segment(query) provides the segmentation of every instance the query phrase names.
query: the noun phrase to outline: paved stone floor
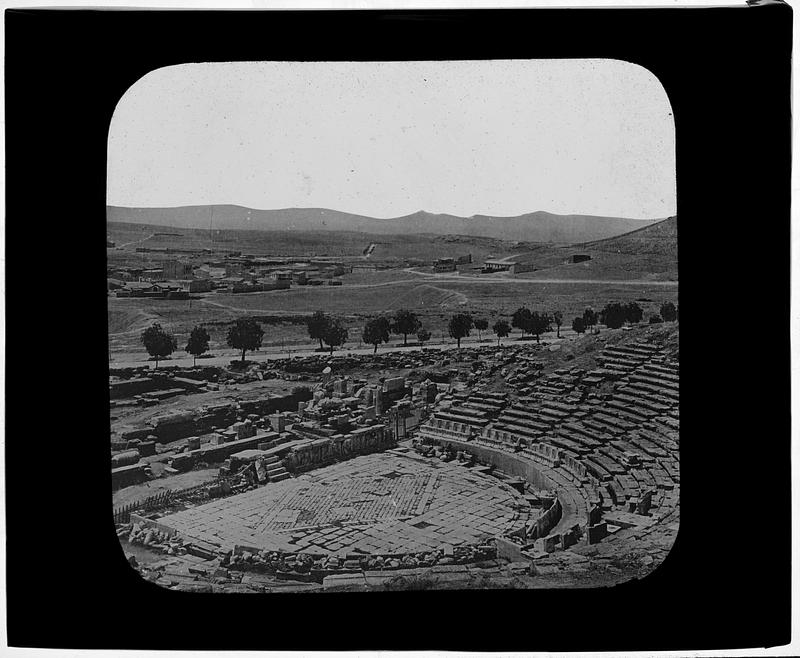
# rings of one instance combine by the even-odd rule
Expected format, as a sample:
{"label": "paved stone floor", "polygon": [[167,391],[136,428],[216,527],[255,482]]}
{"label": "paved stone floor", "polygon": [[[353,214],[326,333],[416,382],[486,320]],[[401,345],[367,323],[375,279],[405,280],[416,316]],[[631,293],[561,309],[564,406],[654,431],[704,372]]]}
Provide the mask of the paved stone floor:
{"label": "paved stone floor", "polygon": [[186,535],[228,548],[238,544],[266,550],[303,551],[314,553],[395,553],[433,550],[448,544],[452,546],[467,544],[521,527],[527,518],[527,503],[516,491],[496,479],[455,464],[425,460],[416,456],[387,452],[357,458],[164,517],[159,521]]}

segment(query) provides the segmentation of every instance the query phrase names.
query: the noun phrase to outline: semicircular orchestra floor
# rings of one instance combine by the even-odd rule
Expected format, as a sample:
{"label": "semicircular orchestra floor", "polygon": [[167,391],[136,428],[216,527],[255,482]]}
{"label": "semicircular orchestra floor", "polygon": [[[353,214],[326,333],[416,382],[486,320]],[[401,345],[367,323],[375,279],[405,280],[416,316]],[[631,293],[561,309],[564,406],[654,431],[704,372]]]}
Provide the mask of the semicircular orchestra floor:
{"label": "semicircular orchestra floor", "polygon": [[529,506],[521,495],[496,479],[455,464],[425,460],[417,456],[389,452],[364,456],[163,517],[159,521],[184,535],[229,548],[236,544],[267,550],[320,553],[351,552],[369,554],[384,554],[429,551],[448,545],[456,546],[474,543],[521,527],[527,519]]}

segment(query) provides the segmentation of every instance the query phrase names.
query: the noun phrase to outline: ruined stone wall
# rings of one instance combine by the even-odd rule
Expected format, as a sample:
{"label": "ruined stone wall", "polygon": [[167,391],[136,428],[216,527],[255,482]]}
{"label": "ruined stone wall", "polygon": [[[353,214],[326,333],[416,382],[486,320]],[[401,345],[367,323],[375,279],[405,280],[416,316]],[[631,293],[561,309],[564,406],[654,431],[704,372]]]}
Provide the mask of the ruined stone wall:
{"label": "ruined stone wall", "polygon": [[280,411],[295,411],[299,402],[307,399],[310,393],[306,388],[295,392],[280,396],[274,395],[255,400],[216,405],[199,410],[173,413],[153,418],[149,421],[149,425],[143,428],[128,428],[123,438],[127,440],[134,438],[142,439],[151,434],[155,436],[159,443],[168,443],[182,439],[207,433],[214,427],[227,427],[234,423],[239,415],[257,414],[264,416]]}
{"label": "ruined stone wall", "polygon": [[556,488],[553,482],[546,477],[535,463],[518,456],[485,446],[477,445],[473,442],[460,441],[453,439],[448,439],[439,442],[443,444],[451,443],[456,450],[463,450],[474,455],[481,461],[491,464],[505,473],[509,475],[521,477],[538,489],[549,490],[555,490]]}
{"label": "ruined stone wall", "polygon": [[293,446],[284,459],[284,466],[291,472],[300,472],[310,470],[337,461],[360,455],[378,452],[394,446],[394,441],[384,425],[374,425],[367,427],[359,428],[348,434],[318,439],[303,445]]}

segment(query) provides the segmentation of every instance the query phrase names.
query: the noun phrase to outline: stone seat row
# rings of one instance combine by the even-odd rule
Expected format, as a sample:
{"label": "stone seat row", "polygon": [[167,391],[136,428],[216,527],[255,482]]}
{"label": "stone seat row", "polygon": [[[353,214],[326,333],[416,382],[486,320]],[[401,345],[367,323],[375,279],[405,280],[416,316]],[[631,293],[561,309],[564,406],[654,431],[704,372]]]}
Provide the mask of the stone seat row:
{"label": "stone seat row", "polygon": [[664,381],[675,383],[679,383],[679,373],[670,370],[670,369],[660,365],[648,364],[643,365],[640,369],[641,372],[650,376],[658,378]]}
{"label": "stone seat row", "polygon": [[675,391],[675,392],[679,391],[679,387],[678,382],[669,381],[647,374],[640,374],[638,372],[629,376],[629,381],[633,382],[649,384],[663,390]]}
{"label": "stone seat row", "polygon": [[680,423],[677,419],[667,416],[659,416],[654,418],[652,422],[653,424],[657,424],[660,428],[664,428],[669,431],[678,432]]}
{"label": "stone seat row", "polygon": [[628,421],[632,423],[639,424],[656,415],[657,412],[636,405],[624,400],[620,400],[615,397],[610,400],[604,402],[603,409],[608,413],[619,419]]}
{"label": "stone seat row", "polygon": [[480,428],[483,427],[489,423],[489,419],[482,419],[471,416],[462,415],[458,413],[443,411],[435,412],[435,417],[441,420],[453,423],[463,424]]}
{"label": "stone seat row", "polygon": [[587,434],[576,431],[565,426],[563,426],[553,432],[553,435],[568,440],[584,447],[589,450],[595,449],[603,444],[592,436],[587,436]]}
{"label": "stone seat row", "polygon": [[648,399],[646,396],[638,395],[630,395],[625,392],[619,391],[614,394],[613,400],[618,404],[624,404],[626,408],[632,412],[639,411],[641,415],[645,415],[649,416],[669,410],[670,405]]}
{"label": "stone seat row", "polygon": [[501,436],[505,434],[515,435],[522,438],[530,440],[537,440],[544,435],[544,432],[535,429],[528,426],[515,424],[511,422],[493,424],[491,428],[487,428],[490,433]]}
{"label": "stone seat row", "polygon": [[491,405],[469,400],[461,405],[460,408],[492,415],[502,410],[503,405]]}
{"label": "stone seat row", "polygon": [[624,394],[638,397],[641,399],[669,406],[677,403],[679,396],[679,392],[669,389],[665,389],[641,382],[630,381],[617,388],[618,392]]}
{"label": "stone seat row", "polygon": [[641,381],[636,381],[632,374],[628,379],[618,390],[622,392],[631,391],[631,395],[639,395],[649,400],[669,405],[677,403],[681,394],[677,389],[660,386],[656,386],[655,384]]}
{"label": "stone seat row", "polygon": [[678,443],[672,438],[663,434],[655,429],[657,426],[647,422],[639,431],[642,436],[660,447],[666,451],[673,453],[678,451]]}
{"label": "stone seat row", "polygon": [[553,425],[556,419],[544,415],[533,409],[515,405],[511,408],[507,409],[499,416],[498,420],[511,419],[516,419],[531,422],[532,426],[538,429],[548,428]]}
{"label": "stone seat row", "polygon": [[443,409],[442,412],[447,412],[453,415],[457,415],[469,418],[473,418],[480,421],[485,420],[487,416],[485,411],[472,408],[466,404],[461,404],[457,405],[453,405],[448,409]]}
{"label": "stone seat row", "polygon": [[607,346],[601,351],[601,356],[611,356],[633,360],[640,363],[652,358],[653,354],[645,350],[621,346]]}
{"label": "stone seat row", "polygon": [[603,355],[597,359],[601,364],[603,368],[608,369],[619,370],[625,372],[638,368],[641,364],[641,362],[627,359]]}
{"label": "stone seat row", "polygon": [[673,377],[679,377],[679,367],[676,365],[671,365],[664,363],[649,362],[643,369],[651,372],[660,374],[668,378]]}
{"label": "stone seat row", "polygon": [[528,427],[540,431],[546,431],[554,425],[554,420],[546,417],[534,412],[521,409],[512,408],[506,410],[498,417],[497,421],[503,423],[515,424]]}

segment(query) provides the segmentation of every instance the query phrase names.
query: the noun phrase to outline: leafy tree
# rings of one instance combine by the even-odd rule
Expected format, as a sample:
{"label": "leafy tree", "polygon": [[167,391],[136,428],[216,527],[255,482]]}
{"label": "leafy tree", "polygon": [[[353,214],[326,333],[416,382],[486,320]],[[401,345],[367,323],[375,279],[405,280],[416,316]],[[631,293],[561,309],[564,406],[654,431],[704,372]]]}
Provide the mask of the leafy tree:
{"label": "leafy tree", "polygon": [[537,343],[539,343],[540,334],[552,330],[552,318],[547,314],[534,311],[531,315],[530,333],[533,333],[536,337]]}
{"label": "leafy tree", "polygon": [[587,307],[585,310],[582,318],[586,329],[590,329],[597,325],[598,315],[596,311],[591,307]]}
{"label": "leafy tree", "polygon": [[205,328],[199,325],[194,327],[191,333],[186,346],[185,351],[194,356],[194,365],[196,365],[196,358],[208,351],[209,347],[210,336]]}
{"label": "leafy tree", "polygon": [[331,321],[331,318],[321,311],[317,311],[306,320],[308,332],[310,337],[319,341],[320,349],[323,349],[323,336]]}
{"label": "leafy tree", "polygon": [[362,335],[363,342],[374,345],[374,353],[376,353],[378,345],[383,342],[385,343],[389,341],[390,322],[387,318],[382,316],[368,320],[364,327]]}
{"label": "leafy tree", "polygon": [[261,346],[264,332],[259,323],[252,318],[247,317],[237,319],[235,323],[229,328],[227,335],[227,343],[229,346],[242,351],[242,356],[241,360],[243,363],[247,351],[258,350]]}
{"label": "leafy tree", "polygon": [[493,332],[497,335],[498,345],[499,347],[500,343],[500,339],[506,337],[510,334],[511,328],[510,324],[505,320],[498,320],[493,326]]}
{"label": "leafy tree", "polygon": [[340,324],[339,320],[335,319],[332,319],[325,331],[323,339],[326,344],[330,346],[330,353],[333,354],[334,348],[343,345],[346,341],[348,337],[348,330]]}
{"label": "leafy tree", "polygon": [[391,328],[392,332],[396,334],[402,334],[404,337],[404,346],[407,346],[407,335],[415,333],[422,328],[421,322],[415,313],[405,309],[399,309],[396,313]]}
{"label": "leafy tree", "polygon": [[649,324],[663,323],[664,322],[663,318],[659,315],[658,314],[654,314],[650,316],[649,320]]}
{"label": "leafy tree", "polygon": [[572,328],[576,333],[581,334],[585,333],[586,329],[586,325],[583,317],[575,317],[572,322]]}
{"label": "leafy tree", "polygon": [[532,312],[524,306],[522,306],[513,313],[512,318],[511,326],[520,329],[523,335],[531,332]]}
{"label": "leafy tree", "polygon": [[159,359],[169,356],[173,351],[177,349],[177,342],[173,335],[162,328],[159,323],[155,323],[142,332],[140,339],[145,348],[151,357],[155,357],[155,368],[157,368]]}
{"label": "leafy tree", "polygon": [[560,338],[560,328],[563,322],[563,316],[561,311],[558,310],[553,313],[552,318],[553,323],[557,326],[557,337]]}
{"label": "leafy tree", "polygon": [[431,332],[426,329],[422,328],[417,332],[417,339],[422,346],[426,342],[430,340],[431,336]]}
{"label": "leafy tree", "polygon": [[451,317],[448,324],[449,336],[456,339],[458,348],[460,349],[460,341],[461,339],[470,335],[470,331],[473,326],[473,321],[470,315],[466,313],[458,313]]}
{"label": "leafy tree", "polygon": [[607,303],[599,315],[600,322],[612,329],[617,329],[621,327],[629,317],[628,308],[617,302],[612,303]]}
{"label": "leafy tree", "polygon": [[677,318],[677,309],[675,305],[671,302],[666,302],[660,306],[660,314],[664,321],[669,322],[675,321]]}
{"label": "leafy tree", "polygon": [[635,302],[630,302],[625,306],[626,314],[626,319],[630,324],[634,324],[638,323],[642,320],[643,314],[643,309]]}
{"label": "leafy tree", "polygon": [[479,342],[482,338],[481,332],[488,329],[488,320],[484,319],[477,319],[473,322],[475,328],[479,333]]}

